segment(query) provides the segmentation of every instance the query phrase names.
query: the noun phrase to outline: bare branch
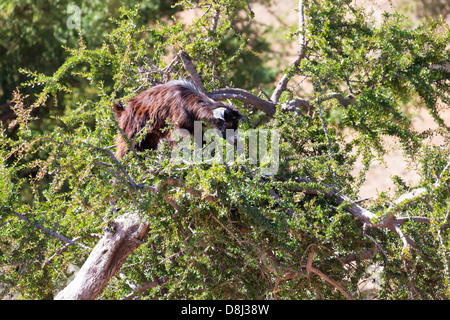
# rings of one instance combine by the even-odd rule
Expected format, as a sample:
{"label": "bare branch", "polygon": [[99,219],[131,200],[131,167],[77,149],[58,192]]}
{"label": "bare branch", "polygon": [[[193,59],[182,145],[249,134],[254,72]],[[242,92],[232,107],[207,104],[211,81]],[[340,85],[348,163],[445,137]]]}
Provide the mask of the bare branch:
{"label": "bare branch", "polygon": [[125,169],[122,165],[120,161],[119,161],[111,150],[105,148],[101,148],[93,146],[95,148],[98,150],[100,150],[106,152],[114,162],[118,165],[120,169],[124,174],[134,189],[139,198],[142,200],[142,198],[138,190],[137,191],[137,186],[133,179],[131,178]]}
{"label": "bare branch", "polygon": [[431,219],[430,218],[417,216],[412,216],[414,217],[398,217],[396,218],[396,222],[398,225],[402,225],[409,221],[419,222],[422,223],[429,224],[431,223]]}
{"label": "bare branch", "polygon": [[55,300],[91,300],[95,298],[107,284],[112,276],[118,272],[128,255],[139,247],[143,243],[141,239],[145,236],[150,225],[144,221],[136,214],[126,214],[111,223],[110,228],[94,248],[73,281],[55,296]]}
{"label": "bare branch", "polygon": [[132,293],[128,295],[121,299],[122,300],[130,300],[135,297],[135,296],[140,294],[145,291],[155,287],[158,286],[162,285],[168,282],[169,278],[168,277],[164,277],[164,278],[153,281],[140,286],[134,289]]}
{"label": "bare branch", "polygon": [[[397,219],[394,215],[390,214],[380,219],[376,214],[361,207],[346,196],[340,193],[334,188],[328,185],[323,185],[324,189],[319,188],[307,188],[300,185],[290,190],[295,190],[310,195],[322,195],[335,206],[339,206],[348,203],[348,205],[343,207],[343,209],[352,214],[364,224],[364,235],[368,237],[378,245],[370,236],[365,233],[366,228],[386,228],[398,235],[402,241],[404,246],[404,250],[408,249],[410,246],[418,250],[418,246],[406,235],[402,231],[399,227],[400,225],[405,223],[409,218],[401,218]],[[415,221],[420,222],[429,223],[429,219],[420,217],[414,217]],[[300,178],[295,181],[302,183],[312,183],[308,178]],[[425,194],[421,191],[416,193],[415,192],[415,197]],[[386,211],[389,212],[391,208]]]}
{"label": "bare branch", "polygon": [[319,276],[323,279],[328,282],[332,285],[339,291],[349,300],[354,300],[354,298],[337,282],[318,269],[314,267],[310,267],[312,268],[307,269],[311,272]]}
{"label": "bare branch", "polygon": [[[137,187],[145,189],[150,191],[154,193],[156,193],[160,192],[162,188],[166,185],[170,185],[178,187],[183,189],[187,192],[193,196],[200,198],[209,202],[214,203],[218,201],[217,197],[213,195],[205,194],[198,190],[193,188],[187,187],[184,185],[184,181],[182,179],[172,178],[168,178],[163,182],[161,187],[158,188],[156,187],[149,186],[142,184],[137,185]],[[173,203],[168,203],[174,206],[175,204]]]}
{"label": "bare branch", "polygon": [[[298,30],[299,38],[299,47],[298,58],[294,61],[293,66],[296,70],[298,68],[306,53],[307,41],[304,33],[305,27],[304,5],[302,0],[298,0],[298,10],[299,32]],[[280,97],[283,92],[287,89],[287,85],[291,77],[288,71],[281,79],[278,83],[271,97],[271,100],[276,103],[278,103]]]}
{"label": "bare branch", "polygon": [[312,266],[312,263],[315,251],[315,246],[313,245],[309,254],[306,266],[302,266],[309,272],[313,273],[317,275],[329,283],[333,286],[340,292],[349,300],[354,300],[354,298],[337,282],[324,273],[318,269]]}
{"label": "bare branch", "polygon": [[404,253],[405,252],[410,249],[409,248],[410,246],[416,249],[418,249],[417,245],[405,234],[403,232],[399,227],[399,225],[395,222],[392,223],[392,228],[389,228],[393,231],[400,237],[403,243],[403,248],[402,252]]}
{"label": "bare branch", "polygon": [[373,237],[366,233],[367,225],[368,224],[364,224],[363,227],[363,235],[368,238],[374,243],[376,248],[379,248],[380,250],[383,254],[388,261],[388,257],[387,255],[381,246]]}
{"label": "bare branch", "polygon": [[247,7],[249,12],[250,17],[253,18],[255,14],[254,13],[251,8],[248,0],[246,0]]}
{"label": "bare branch", "polygon": [[[281,110],[284,112],[289,112],[296,111],[297,108],[301,108],[308,109],[313,108],[313,104],[311,104],[310,100],[304,99],[300,99],[291,100],[286,102],[281,105]],[[334,99],[337,99],[341,105],[345,107],[351,104],[355,104],[355,99],[353,95],[349,95],[345,97],[339,93],[332,93],[316,100],[317,104],[318,103]]]}
{"label": "bare branch", "polygon": [[216,218],[214,214],[211,214],[210,217],[211,217],[223,228],[239,243],[237,244],[242,244],[242,241],[238,239],[236,235],[232,232]]}
{"label": "bare branch", "polygon": [[54,232],[43,227],[38,223],[31,222],[28,218],[22,215],[15,212],[13,212],[13,214],[22,220],[27,222],[39,229],[43,231],[53,237],[71,245],[75,246],[79,246],[83,248],[84,249],[88,249],[88,250],[92,249],[88,247],[83,244],[67,238]]}
{"label": "bare branch", "polygon": [[[423,187],[414,189],[410,191],[403,194],[393,201],[393,204],[385,211],[387,212],[383,215],[388,218],[382,220],[378,225],[382,226],[389,225],[391,222],[388,220],[393,218],[393,213],[399,209],[403,204],[407,204],[411,201],[426,195],[431,191],[439,187],[447,181],[442,181],[442,177],[445,172],[450,168],[450,163],[448,163],[441,173],[439,179],[435,182],[430,190]],[[417,222],[430,224],[431,220],[429,218],[423,217],[414,216],[412,217],[401,217],[395,218],[395,222],[397,225],[401,225],[411,220]]]}
{"label": "bare branch", "polygon": [[[50,264],[55,256],[60,254],[64,252],[69,248],[71,244],[70,243],[66,243],[63,247],[59,248],[54,254],[43,263],[42,268],[44,268]],[[77,237],[72,240],[73,241],[78,241],[80,238],[81,237]]]}
{"label": "bare branch", "polygon": [[[174,208],[176,212],[175,214],[177,214],[181,211],[181,207],[170,197],[166,195],[164,196],[164,200]],[[173,215],[172,218],[174,217]]]}
{"label": "bare branch", "polygon": [[215,33],[217,29],[218,23],[220,16],[220,8],[218,8],[220,7],[216,8],[213,20],[213,26],[211,32],[214,33]]}
{"label": "bare branch", "polygon": [[[305,194],[318,196],[320,194],[324,195],[333,205],[338,206],[342,205],[344,202],[349,204],[344,209],[353,215],[361,221],[368,224],[369,226],[373,226],[372,219],[376,218],[377,215],[358,205],[348,197],[338,192],[334,187],[323,184],[323,189],[317,188],[307,188],[299,185],[295,188],[291,188],[291,190],[294,190],[305,193]],[[307,178],[299,178],[294,181],[301,184],[306,183],[311,183],[311,180]]]}

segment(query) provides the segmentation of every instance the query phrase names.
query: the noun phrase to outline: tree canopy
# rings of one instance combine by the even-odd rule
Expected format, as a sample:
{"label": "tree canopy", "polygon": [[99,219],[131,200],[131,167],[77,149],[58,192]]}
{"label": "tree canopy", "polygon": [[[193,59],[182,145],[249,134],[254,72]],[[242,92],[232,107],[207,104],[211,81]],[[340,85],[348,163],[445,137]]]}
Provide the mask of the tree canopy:
{"label": "tree canopy", "polygon": [[[176,1],[176,10],[199,10],[200,14],[189,24],[175,18],[150,21],[143,6],[120,7],[118,16],[100,24],[107,32],[101,38],[88,28],[96,23],[88,8],[101,6],[104,18],[112,14],[106,8],[118,8],[117,2],[83,4],[81,31],[58,52],[43,49],[43,62],[18,60],[7,67],[0,65],[0,72],[13,76],[20,63],[23,85],[14,91],[11,108],[15,116],[4,123],[0,136],[0,273],[1,295],[15,294],[18,298],[43,299],[83,297],[109,299],[362,299],[361,283],[378,267],[378,299],[449,299],[449,226],[450,130],[440,114],[449,108],[449,26],[441,19],[429,19],[414,27],[399,13],[384,13],[381,21],[376,21],[368,11],[348,0],[328,1],[298,1],[298,25],[292,26],[288,37],[297,43],[297,58],[282,71],[266,65],[263,53],[271,49],[271,43],[251,28],[252,2],[241,0]],[[235,157],[230,162],[175,161],[168,143],[156,151],[130,152],[122,159],[114,157],[114,141],[119,132],[112,106],[118,99],[125,101],[143,90],[172,79],[189,79],[204,89],[212,99],[232,101],[247,118],[240,132],[259,132],[259,147],[263,131],[270,142],[279,136],[279,143],[259,152],[257,161]],[[405,156],[421,177],[411,186],[398,176],[393,177],[397,189],[395,195],[380,194],[371,199],[359,199],[359,190],[374,159],[385,154],[385,137],[397,138]],[[414,107],[425,108],[434,119],[437,129],[418,133],[411,124]],[[27,6],[18,9],[13,0],[5,3],[11,13],[19,10],[25,19],[30,12]],[[55,70],[45,74],[33,65],[54,61]],[[310,82],[312,89],[308,94],[296,91],[294,83]],[[41,38],[36,27],[23,34],[32,43]],[[47,24],[65,34],[75,32],[65,29],[63,21]],[[445,141],[439,147],[428,142],[433,135],[441,135]],[[362,159],[364,169],[352,176],[357,159]],[[267,167],[276,160],[278,170],[266,175]],[[72,268],[83,266],[72,282]],[[15,35],[1,40],[9,47]],[[224,153],[231,150],[223,141]],[[30,45],[20,41],[21,49]]]}

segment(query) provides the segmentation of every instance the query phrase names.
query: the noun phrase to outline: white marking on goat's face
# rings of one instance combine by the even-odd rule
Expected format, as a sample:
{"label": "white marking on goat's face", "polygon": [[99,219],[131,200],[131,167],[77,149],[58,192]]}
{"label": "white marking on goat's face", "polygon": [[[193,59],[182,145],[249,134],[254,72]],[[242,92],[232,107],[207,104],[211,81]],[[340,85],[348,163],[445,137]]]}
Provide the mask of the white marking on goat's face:
{"label": "white marking on goat's face", "polygon": [[225,121],[225,113],[227,109],[223,107],[218,108],[213,110],[213,114],[215,118],[220,119],[224,121]]}

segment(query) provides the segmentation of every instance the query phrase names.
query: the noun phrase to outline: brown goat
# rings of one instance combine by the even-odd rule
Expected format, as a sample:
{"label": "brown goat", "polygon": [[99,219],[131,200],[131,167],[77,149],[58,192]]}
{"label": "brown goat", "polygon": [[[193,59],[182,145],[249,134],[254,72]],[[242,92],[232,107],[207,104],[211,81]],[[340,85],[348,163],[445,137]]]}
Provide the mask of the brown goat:
{"label": "brown goat", "polygon": [[[130,141],[135,149],[139,151],[147,149],[157,149],[160,140],[168,136],[167,123],[174,124],[174,129],[185,129],[194,136],[194,121],[203,121],[211,125],[221,133],[225,139],[227,129],[237,130],[239,120],[243,118],[235,106],[222,104],[213,100],[199,90],[193,83],[182,80],[176,80],[152,88],[141,93],[128,101],[128,104],[124,107],[119,103],[114,104],[116,115],[120,128]],[[121,158],[127,153],[127,145],[120,133],[116,139],[117,145],[116,157]],[[133,139],[141,135],[143,129],[147,132],[142,134],[140,141],[133,143]]]}

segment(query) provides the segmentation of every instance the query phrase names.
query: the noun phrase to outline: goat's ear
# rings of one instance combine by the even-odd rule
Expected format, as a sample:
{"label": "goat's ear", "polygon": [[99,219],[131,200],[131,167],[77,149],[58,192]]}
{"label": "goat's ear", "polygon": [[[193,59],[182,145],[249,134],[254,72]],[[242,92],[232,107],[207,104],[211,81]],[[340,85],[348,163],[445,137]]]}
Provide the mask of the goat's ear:
{"label": "goat's ear", "polygon": [[247,123],[247,122],[244,116],[242,115],[240,115],[240,119],[243,123]]}
{"label": "goat's ear", "polygon": [[213,114],[215,118],[220,119],[224,121],[225,121],[225,112],[229,109],[222,107],[221,107],[213,110]]}

